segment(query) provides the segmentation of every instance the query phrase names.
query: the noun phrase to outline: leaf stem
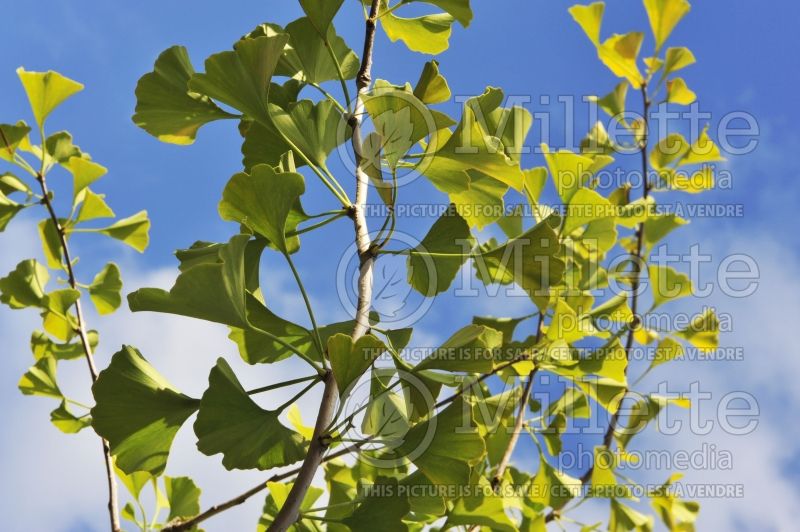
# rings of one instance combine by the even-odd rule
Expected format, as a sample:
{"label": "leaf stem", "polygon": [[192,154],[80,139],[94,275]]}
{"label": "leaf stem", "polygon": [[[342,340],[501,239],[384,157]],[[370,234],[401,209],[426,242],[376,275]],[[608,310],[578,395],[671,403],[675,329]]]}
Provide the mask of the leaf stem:
{"label": "leaf stem", "polygon": [[247,395],[254,395],[265,392],[290,386],[311,380],[319,380],[319,374],[308,376],[294,379],[265,386],[246,391]]}
{"label": "leaf stem", "polygon": [[284,251],[284,256],[288,263],[299,288],[307,310],[312,326],[314,339],[322,361],[323,368],[327,367],[327,362],[325,358],[325,349],[323,345],[317,323],[310,300],[305,289],[304,285],[291,257],[290,253]]}

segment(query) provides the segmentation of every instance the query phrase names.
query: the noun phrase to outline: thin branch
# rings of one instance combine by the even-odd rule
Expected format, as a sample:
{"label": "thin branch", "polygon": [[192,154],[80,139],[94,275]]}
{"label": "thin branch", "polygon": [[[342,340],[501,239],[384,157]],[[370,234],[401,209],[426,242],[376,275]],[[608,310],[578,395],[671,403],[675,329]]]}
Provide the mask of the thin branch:
{"label": "thin branch", "polygon": [[[352,140],[356,162],[356,198],[351,210],[355,228],[357,248],[360,262],[358,286],[358,301],[352,338],[355,342],[369,330],[369,310],[371,305],[374,256],[371,250],[371,242],[365,214],[369,179],[362,167],[361,121],[359,117],[363,111],[362,97],[370,85],[373,49],[379,0],[372,0],[369,17],[366,22],[364,45],[361,66],[356,79],[357,92],[354,115],[348,116],[348,121],[353,131]],[[296,479],[284,504],[279,511],[269,529],[270,532],[283,532],[298,520],[300,506],[321,463],[329,443],[321,437],[334,420],[338,393],[336,382],[330,371],[325,378],[325,388],[319,410],[312,439],[306,456]]]}
{"label": "thin branch", "polygon": [[[42,203],[46,208],[58,235],[69,285],[73,289],[77,290],[79,286],[75,275],[65,230],[59,220],[52,203],[51,196],[46,181],[43,168],[36,176],[42,192]],[[101,439],[109,494],[108,508],[111,530],[116,532],[121,531],[119,517],[117,486],[112,458],[109,445],[105,439]],[[76,332],[80,340],[93,384],[98,379],[98,371],[94,361],[92,348],[88,338],[87,330],[80,299],[79,297],[74,304],[77,325]],[[42,143],[44,151],[44,135],[42,134]],[[42,153],[43,165],[46,154]]]}
{"label": "thin branch", "polygon": [[[300,473],[301,467],[297,467],[287,471],[273,475],[266,480],[241,494],[231,499],[213,506],[198,515],[186,520],[173,522],[162,529],[162,532],[177,532],[189,530],[204,521],[229,509],[242,504],[255,495],[266,489],[269,482],[277,482],[288,479]],[[365,440],[339,450],[326,456],[322,459],[322,463],[330,461],[350,453],[359,451],[360,447],[367,443],[370,440]]]}
{"label": "thin branch", "polygon": [[[524,422],[528,399],[531,393],[536,373],[538,368],[535,365],[534,368],[530,373],[522,395],[519,401],[517,416],[515,423],[514,430],[510,438],[505,451],[498,465],[494,476],[491,481],[492,490],[496,490],[501,483],[506,469],[517,444]],[[541,339],[544,316],[543,312],[539,314],[539,319],[537,324],[536,341],[537,345]]]}

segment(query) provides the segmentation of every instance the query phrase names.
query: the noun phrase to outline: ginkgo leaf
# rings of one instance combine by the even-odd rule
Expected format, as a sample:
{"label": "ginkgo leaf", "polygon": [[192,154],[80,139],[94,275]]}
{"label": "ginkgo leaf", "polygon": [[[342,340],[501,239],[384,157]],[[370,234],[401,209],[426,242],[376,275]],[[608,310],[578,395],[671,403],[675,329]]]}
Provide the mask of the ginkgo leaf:
{"label": "ginkgo leaf", "polygon": [[645,223],[644,228],[644,236],[645,244],[649,247],[653,246],[664,238],[675,229],[689,223],[686,219],[680,217],[674,214],[664,214],[662,215],[649,217]]}
{"label": "ginkgo leaf", "polygon": [[700,193],[714,188],[715,180],[713,168],[710,166],[705,166],[699,170],[688,174],[680,170],[667,174],[667,181],[672,189],[694,194]]}
{"label": "ginkgo leaf", "polygon": [[622,81],[617,85],[613,91],[603,97],[596,100],[599,107],[605,111],[610,116],[623,123],[626,109],[626,100],[629,83]]}
{"label": "ginkgo leaf", "polygon": [[552,224],[558,225],[558,217],[546,219],[516,238],[496,248],[482,252],[476,260],[483,261],[494,273],[490,282],[497,282],[507,276],[523,289],[537,306],[543,311],[547,306],[550,298],[550,288],[559,284],[564,276],[565,264],[558,256],[560,245]]}
{"label": "ginkgo leaf", "polygon": [[436,221],[420,244],[410,252],[408,259],[408,282],[416,290],[426,296],[433,296],[448,289],[458,271],[467,259],[474,244],[474,239],[471,235],[469,227],[463,219],[458,214],[453,206]]}
{"label": "ginkgo leaf", "polygon": [[456,206],[458,211],[470,227],[475,227],[482,229],[493,222],[503,220],[502,216],[504,203],[503,198],[509,188],[507,184],[492,178],[485,174],[476,170],[467,170],[467,174],[469,178],[469,188],[461,192],[449,193],[449,200]]}
{"label": "ginkgo leaf", "polygon": [[672,163],[684,157],[690,147],[683,135],[676,133],[671,133],[660,140],[652,149],[649,158],[651,165],[657,170],[665,168]]}
{"label": "ginkgo leaf", "polygon": [[60,74],[52,71],[44,72],[30,72],[21,67],[16,70],[25,90],[37,123],[42,127],[50,113],[67,99],[83,89],[83,85]]}
{"label": "ginkgo leaf", "polygon": [[305,155],[314,165],[325,167],[328,156],[335,148],[348,140],[353,133],[341,112],[331,101],[326,99],[316,103],[306,100],[288,104],[288,108],[284,109],[273,104],[269,105],[270,119],[276,128],[293,144],[292,149],[301,152],[296,154],[296,158],[303,160]]}
{"label": "ginkgo leaf", "polygon": [[73,156],[68,159],[64,166],[73,175],[73,204],[77,204],[77,199],[82,191],[107,173],[107,169],[99,164],[83,157],[77,157]]}
{"label": "ginkgo leaf", "polygon": [[413,91],[414,95],[421,101],[426,104],[433,104],[446,102],[450,99],[451,95],[450,89],[446,80],[439,70],[439,65],[438,61],[433,60],[426,63]]}
{"label": "ginkgo leaf", "polygon": [[586,183],[591,175],[590,171],[594,163],[592,159],[586,156],[577,154],[567,150],[560,150],[552,153],[546,144],[542,144],[541,147],[552,178],[559,196],[564,204],[568,204],[577,190]]}
{"label": "ginkgo leaf", "polygon": [[650,264],[648,268],[649,277],[651,285],[653,297],[653,309],[667,302],[691,295],[693,290],[691,281],[688,276],[675,270],[672,267],[654,264]]}
{"label": "ginkgo leaf", "polygon": [[135,124],[163,142],[178,144],[192,144],[195,140],[198,130],[204,125],[215,120],[236,118],[236,116],[222,110],[207,96],[189,90],[189,81],[195,72],[185,47],[173,46],[162,52],[156,60],[153,71],[141,77],[136,88],[137,105],[133,120]]}
{"label": "ginkgo leaf", "polygon": [[278,418],[281,410],[264,410],[253,401],[241,385],[227,362],[220,357],[209,375],[209,385],[200,402],[198,417],[194,425],[198,450],[207,455],[223,454],[223,465],[228,469],[258,469],[263,470],[288,465],[302,459],[305,454],[302,436],[282,425]]}
{"label": "ginkgo leaf", "polygon": [[456,500],[451,511],[447,514],[447,522],[451,525],[465,525],[474,525],[494,531],[501,532],[517,532],[518,529],[506,513],[506,498],[494,494],[490,484],[485,478],[481,478],[478,486],[467,495]]}
{"label": "ginkgo leaf", "polygon": [[608,38],[597,48],[598,56],[603,63],[617,76],[628,80],[633,89],[638,89],[644,80],[637,65],[637,61],[643,38],[643,34],[639,32],[633,32],[623,35],[615,34]]}
{"label": "ginkgo leaf", "polygon": [[471,469],[485,454],[485,443],[474,426],[474,419],[465,417],[465,412],[473,410],[465,408],[463,396],[459,396],[449,406],[429,420],[419,423],[410,429],[403,442],[396,450],[403,456],[408,456],[417,468],[436,485],[453,486],[464,486],[469,484]]}
{"label": "ginkgo leaf", "polygon": [[220,216],[226,220],[234,221],[246,226],[266,238],[280,250],[285,253],[289,252],[285,231],[292,208],[305,190],[304,178],[301,174],[290,172],[277,173],[271,166],[262,164],[253,167],[249,173],[239,173],[233,176],[226,186],[219,207]]}
{"label": "ginkgo leaf", "polygon": [[327,350],[333,373],[341,398],[345,397],[351,387],[382,353],[386,350],[386,346],[377,338],[370,334],[361,336],[355,343],[349,335],[338,333],[327,339]]}
{"label": "ginkgo leaf", "polygon": [[452,30],[452,25],[455,19],[452,15],[445,13],[434,14],[411,18],[400,17],[389,11],[387,0],[381,0],[381,25],[389,39],[393,42],[401,40],[410,50],[426,54],[436,55],[446,50],[449,46],[449,40]]}
{"label": "ginkgo leaf", "polygon": [[123,285],[119,268],[115,263],[108,263],[94,278],[93,282],[89,285],[88,289],[91,299],[100,315],[113,313],[121,304],[121,292]]}
{"label": "ginkgo leaf", "polygon": [[149,237],[150,221],[146,211],[141,211],[127,218],[119,220],[112,225],[105,228],[92,229],[89,231],[107,235],[121,241],[140,252],[144,252],[149,243]]}
{"label": "ginkgo leaf", "polygon": [[157,476],[164,471],[172,442],[176,434],[187,418],[197,410],[199,401],[180,393],[149,364],[134,347],[125,346],[114,355],[108,367],[101,372],[92,389],[96,405],[91,411],[92,425],[96,432],[108,441],[119,468],[128,474],[138,471],[147,471]]}
{"label": "ginkgo leaf", "polygon": [[434,5],[453,16],[464,28],[468,27],[472,21],[473,15],[470,5],[470,0],[404,0],[404,2],[410,3],[419,2]]}
{"label": "ginkgo leaf", "polygon": [[16,125],[4,124],[0,124],[0,158],[8,161],[12,161],[15,153],[20,144],[27,139],[27,137],[32,129],[20,120]]}
{"label": "ginkgo leaf", "polygon": [[320,33],[324,34],[344,1],[342,0],[300,0],[301,7],[315,27]]}
{"label": "ginkgo leaf", "polygon": [[69,341],[75,334],[77,324],[74,316],[70,314],[69,310],[80,297],[80,291],[68,288],[53,291],[47,294],[44,299],[44,309],[41,314],[43,319],[43,327],[49,333],[60,340],[65,341]]}
{"label": "ginkgo leaf", "polygon": [[644,4],[655,40],[656,49],[660,50],[665,42],[668,38],[677,24],[689,11],[692,8],[687,0],[644,0]]}
{"label": "ginkgo leaf", "polygon": [[593,221],[607,217],[611,214],[610,204],[608,200],[593,190],[586,188],[580,188],[570,198],[569,205],[562,229],[565,234],[569,235],[576,229]]}
{"label": "ginkgo leaf", "polygon": [[331,56],[331,51],[335,56],[345,80],[355,78],[360,65],[359,59],[356,55],[336,33],[333,26],[329,25],[325,32],[321,33],[309,18],[303,17],[287,25],[285,29],[290,38],[289,43],[290,47],[286,49],[275,71],[275,75],[285,75],[310,84],[316,84],[339,79],[339,72]]}
{"label": "ginkgo leaf", "polygon": [[696,100],[696,94],[690,89],[688,87],[682,78],[676,78],[667,81],[667,95],[666,100],[667,102],[682,105],[689,105]]}
{"label": "ginkgo leaf", "polygon": [[236,235],[226,244],[207,249],[195,261],[182,263],[181,268],[182,272],[169,292],[154,288],[142,288],[128,295],[130,310],[161,312],[188,316],[242,328],[249,327],[246,310],[246,291],[244,273],[245,250],[250,240],[250,235]]}
{"label": "ginkgo leaf", "polygon": [[712,351],[718,347],[720,323],[713,309],[708,309],[693,317],[689,325],[676,333],[683,338],[702,351]]}
{"label": "ginkgo leaf", "polygon": [[629,506],[623,504],[612,498],[611,501],[611,515],[609,521],[608,530],[611,532],[627,532],[633,530],[652,530],[653,526],[653,518],[635,510]]}
{"label": "ginkgo leaf", "polygon": [[167,500],[169,504],[169,513],[167,519],[167,523],[180,518],[190,518],[200,513],[200,507],[199,502],[201,491],[194,482],[194,481],[187,477],[176,477],[164,476],[164,483]]}
{"label": "ginkgo leaf", "polygon": [[61,398],[63,396],[57,382],[56,372],[57,362],[55,358],[48,356],[40,359],[23,375],[18,384],[19,390],[25,395],[37,395],[47,397]]}
{"label": "ginkgo leaf", "polygon": [[[375,495],[367,495],[355,508],[352,514],[342,519],[342,523],[352,531],[363,530],[371,530],[377,532],[408,532],[409,526],[401,520],[410,510],[410,504],[404,490],[400,489],[399,482],[397,478],[378,477],[373,484]],[[388,496],[380,495],[385,492]]]}
{"label": "ginkgo leaf", "polygon": [[62,432],[66,434],[74,434],[79,432],[85,428],[91,426],[91,418],[89,414],[81,416],[77,416],[69,409],[67,401],[62,399],[60,406],[52,411],[50,415],[51,423]]}
{"label": "ginkgo leaf", "polygon": [[533,500],[541,505],[558,510],[568,503],[571,499],[575,497],[580,488],[580,481],[554,468],[541,455],[540,460],[539,468],[533,480],[530,488]]}
{"label": "ginkgo leaf", "polygon": [[76,222],[83,222],[103,218],[111,218],[116,217],[112,209],[105,203],[105,194],[97,194],[86,187],[79,195],[75,202],[81,202],[81,205],[76,218]]}
{"label": "ginkgo leaf", "polygon": [[679,162],[680,166],[695,164],[701,164],[711,162],[725,161],[725,159],[721,154],[718,146],[712,141],[708,135],[708,125],[706,125],[701,132],[697,139],[690,146],[683,157]]}
{"label": "ginkgo leaf", "polygon": [[494,366],[494,351],[501,346],[503,339],[503,333],[486,326],[473,324],[464,327],[455,333],[438,348],[434,350],[414,368],[415,372],[432,369],[436,369],[453,372],[482,373],[489,373]]}
{"label": "ginkgo leaf", "polygon": [[398,162],[416,143],[442,129],[454,125],[454,121],[442,113],[430,109],[411,92],[410,87],[396,87],[383,80],[377,80],[369,93],[364,96],[364,105],[374,125],[376,133],[380,136],[382,152],[388,163],[390,168],[396,168]]}
{"label": "ginkgo leaf", "polygon": [[577,24],[579,24],[590,40],[595,46],[599,46],[600,42],[600,33],[605,6],[604,2],[595,2],[589,5],[575,5],[569,8],[569,12]]}
{"label": "ginkgo leaf", "polygon": [[269,123],[268,94],[269,83],[289,38],[287,34],[276,35],[242,39],[234,45],[234,50],[217,53],[207,58],[205,64],[206,72],[194,74],[189,81],[189,89],[194,92],[205,95],[228,105],[240,111],[252,119],[265,123]]}
{"label": "ginkgo leaf", "polygon": [[666,50],[664,66],[664,76],[668,75],[696,63],[696,59],[693,53],[688,48],[682,47],[671,47]]}
{"label": "ginkgo leaf", "polygon": [[[266,485],[268,492],[263,508],[262,513],[257,525],[256,532],[267,532],[270,528],[279,511],[285,504],[291,490],[293,486],[292,482],[283,483],[279,482],[267,482]],[[323,490],[314,486],[310,486],[304,495],[299,508],[300,513],[313,509],[315,503],[324,492]],[[319,529],[309,520],[301,517],[289,528],[293,532],[317,532]]]}
{"label": "ginkgo leaf", "polygon": [[19,263],[13,271],[0,280],[0,301],[13,309],[19,309],[33,306],[45,307],[45,289],[50,277],[48,269],[33,258]]}

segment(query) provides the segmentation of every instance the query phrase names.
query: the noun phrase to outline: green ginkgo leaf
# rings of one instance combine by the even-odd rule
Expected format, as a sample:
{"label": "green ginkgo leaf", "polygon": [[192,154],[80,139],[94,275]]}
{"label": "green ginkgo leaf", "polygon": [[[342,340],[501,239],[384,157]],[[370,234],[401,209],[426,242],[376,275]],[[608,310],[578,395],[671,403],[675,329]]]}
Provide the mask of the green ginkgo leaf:
{"label": "green ginkgo leaf", "polygon": [[215,120],[236,118],[235,116],[222,110],[207,96],[189,90],[189,81],[195,72],[185,47],[173,46],[162,52],[156,60],[153,71],[141,77],[136,88],[137,105],[133,120],[135,124],[163,142],[185,145],[194,143],[198,130],[204,125]]}
{"label": "green ginkgo leaf", "polygon": [[174,477],[164,476],[164,483],[167,500],[169,504],[169,513],[167,519],[167,523],[180,518],[190,518],[200,513],[200,507],[199,502],[201,491],[194,482],[193,480],[187,477]]}
{"label": "green ginkgo leaf", "polygon": [[69,341],[74,335],[77,328],[77,323],[75,318],[69,311],[80,297],[80,291],[68,288],[53,291],[47,294],[44,299],[44,309],[41,314],[43,321],[43,326],[46,331],[58,339],[64,341]]}
{"label": "green ginkgo leaf", "polygon": [[469,188],[465,191],[449,193],[449,200],[456,206],[458,211],[470,227],[481,229],[494,222],[501,223],[504,203],[503,198],[509,189],[508,185],[476,170],[468,170],[466,173],[469,178]]}
{"label": "green ginkgo leaf", "polygon": [[671,267],[662,265],[652,264],[648,266],[648,271],[653,297],[653,309],[667,302],[691,295],[693,290],[691,281],[687,275],[680,272]]}
{"label": "green ginkgo leaf", "polygon": [[35,395],[47,397],[62,398],[63,396],[57,382],[56,370],[57,362],[54,357],[47,356],[40,359],[23,375],[18,384],[19,390],[25,395]]}
{"label": "green ginkgo leaf", "polygon": [[187,418],[197,410],[200,402],[179,392],[145,360],[136,348],[125,346],[114,355],[108,367],[101,372],[92,389],[96,404],[91,411],[92,425],[96,432],[108,441],[119,468],[128,474],[138,471],[146,471],[158,476],[164,471],[172,442],[176,434]]}
{"label": "green ginkgo leaf", "polygon": [[569,235],[576,229],[593,221],[605,218],[612,214],[608,200],[595,191],[587,188],[582,187],[575,192],[570,199],[567,214],[564,221],[563,230],[564,234]]}
{"label": "green ginkgo leaf", "polygon": [[115,263],[108,263],[94,278],[93,282],[89,285],[88,289],[91,299],[100,315],[113,313],[121,304],[121,292],[123,285],[119,268]]}
{"label": "green ginkgo leaf", "polygon": [[122,219],[107,227],[95,229],[87,229],[86,231],[103,234],[121,241],[141,253],[146,249],[149,243],[149,231],[151,224],[146,211],[140,211],[132,216]]}
{"label": "green ginkgo leaf", "polygon": [[50,277],[47,268],[34,259],[29,259],[19,263],[13,271],[0,280],[0,301],[13,309],[19,309],[33,306],[45,307],[45,287]]}
{"label": "green ginkgo leaf", "polygon": [[320,33],[313,22],[308,17],[303,17],[287,25],[285,29],[290,38],[289,43],[290,47],[286,49],[275,71],[275,75],[292,77],[300,81],[311,84],[318,84],[331,80],[339,80],[339,72],[331,56],[332,51],[345,79],[353,79],[359,70],[360,62],[356,55],[336,33],[333,26],[329,25],[325,33]]}
{"label": "green ginkgo leaf", "polygon": [[75,202],[80,202],[81,205],[76,218],[76,222],[83,222],[96,219],[105,218],[111,218],[116,217],[112,209],[105,203],[105,194],[97,194],[86,187],[77,197]]}
{"label": "green ginkgo leaf", "polygon": [[393,42],[400,40],[412,51],[433,55],[441,53],[449,47],[449,39],[452,32],[452,25],[455,20],[452,15],[445,13],[427,15],[411,18],[400,17],[389,11],[387,0],[381,0],[381,26],[385,31],[388,38]]}
{"label": "green ginkgo leaf", "polygon": [[426,63],[413,91],[414,95],[421,101],[426,104],[433,104],[447,102],[451,96],[451,92],[446,80],[439,70],[439,65],[438,61],[433,60]]}
{"label": "green ginkgo leaf", "polygon": [[447,515],[447,523],[454,526],[463,525],[469,529],[469,525],[476,525],[481,529],[486,528],[493,531],[502,532],[517,532],[518,529],[506,513],[506,507],[505,498],[493,495],[490,483],[482,476],[478,486],[467,495],[456,500],[451,511]]}
{"label": "green ginkgo leaf", "polygon": [[87,187],[106,174],[108,170],[101,165],[84,157],[78,157],[72,156],[64,164],[65,168],[73,175],[73,204],[77,204],[77,200],[83,190]]}
{"label": "green ginkgo leaf", "polygon": [[287,138],[293,151],[300,151],[294,155],[297,160],[303,160],[307,158],[314,164],[321,167],[326,167],[326,161],[330,153],[340,145],[346,142],[352,136],[352,131],[341,112],[331,101],[326,99],[316,103],[306,99],[295,103],[290,103],[286,109],[270,104],[270,119],[275,128]]}
{"label": "green ginkgo leaf", "polygon": [[189,89],[194,92],[205,95],[237,109],[252,119],[269,124],[268,99],[268,90],[270,81],[289,38],[288,34],[275,34],[275,35],[241,39],[234,46],[234,51],[220,52],[207,58],[205,64],[206,72],[193,75],[189,82]]}
{"label": "green ginkgo leaf", "polygon": [[21,67],[16,70],[25,90],[37,123],[41,128],[51,112],[67,99],[83,89],[83,85],[60,74],[52,71],[44,72],[30,72]]}
{"label": "green ginkgo leaf", "polygon": [[333,373],[341,398],[345,397],[351,387],[387,348],[378,338],[370,334],[362,336],[355,343],[349,335],[339,333],[327,338],[327,350]]}
{"label": "green ginkgo leaf", "polygon": [[[408,457],[421,472],[436,485],[453,486],[465,486],[469,484],[472,467],[485,455],[485,445],[472,418],[472,409],[465,406],[463,396],[459,396],[448,406],[429,420],[419,423],[410,429],[403,442],[397,449],[400,454]],[[465,412],[470,412],[470,416],[465,418]]]}
{"label": "green ginkgo leaf", "polygon": [[219,207],[220,216],[226,220],[234,221],[246,226],[266,238],[280,250],[285,253],[289,252],[285,233],[288,219],[293,207],[305,190],[303,175],[292,172],[277,172],[270,166],[262,164],[253,167],[249,173],[239,173],[233,176],[226,186]]}
{"label": "green ginkgo leaf", "polygon": [[20,144],[27,139],[27,137],[32,129],[20,120],[16,125],[4,124],[0,124],[0,158],[8,161],[12,161],[15,153]]}
{"label": "green ginkgo leaf", "polygon": [[420,244],[410,252],[408,259],[408,282],[416,290],[426,296],[433,296],[448,289],[460,268],[466,261],[475,243],[468,225],[458,214],[452,205],[451,208],[436,221]]}
{"label": "green ginkgo leaf", "polygon": [[304,458],[305,452],[302,436],[282,425],[278,418],[281,411],[264,410],[250,398],[225,360],[220,357],[209,375],[209,385],[200,402],[199,413],[194,425],[198,450],[207,455],[223,454],[223,465],[228,469],[258,469],[262,470],[288,465]]}
{"label": "green ginkgo leaf", "polygon": [[382,152],[390,167],[395,169],[398,163],[416,143],[444,128],[451,126],[456,123],[445,114],[430,109],[413,94],[409,86],[401,87],[394,86],[383,80],[377,80],[372,89],[364,98],[364,106],[373,122],[376,132],[380,136]]}
{"label": "green ginkgo leaf", "polygon": [[[400,487],[397,478],[378,477],[373,484],[375,495],[366,495],[350,515],[342,519],[342,523],[348,526],[351,531],[364,530],[371,530],[377,532],[405,532],[409,531],[409,526],[402,520],[410,510],[408,497]],[[379,495],[386,492],[387,496]]]}
{"label": "green ginkgo leaf", "polygon": [[614,34],[597,47],[598,57],[617,77],[626,78],[634,89],[640,88],[644,79],[637,65],[637,60],[643,39],[643,34],[639,32],[632,32],[624,35]]}
{"label": "green ginkgo leaf", "polygon": [[439,131],[438,138],[432,139],[430,152],[420,163],[418,171],[428,177],[437,188],[447,193],[462,192],[468,188],[469,182],[464,173],[468,170],[477,170],[520,191],[524,185],[524,175],[518,162],[531,122],[531,114],[519,106],[508,108],[501,108],[504,96],[500,89],[488,87],[482,95],[467,100],[464,104],[462,119],[451,134],[449,130]]}
{"label": "green ginkgo leaf", "polygon": [[51,423],[62,432],[66,434],[74,434],[79,432],[85,428],[91,426],[91,418],[89,414],[81,416],[76,416],[68,407],[66,400],[62,400],[60,406],[52,411],[50,415]]}
{"label": "green ginkgo leaf", "polygon": [[435,369],[453,372],[482,373],[491,372],[494,366],[494,351],[501,346],[503,339],[503,334],[499,331],[483,325],[472,324],[464,327],[455,333],[438,348],[434,350],[413,369],[417,371]]}
{"label": "green ginkgo leaf", "polygon": [[202,253],[197,257],[193,256],[181,264],[181,273],[170,291],[153,288],[142,288],[128,295],[128,301],[132,311],[151,311],[182,315],[242,328],[249,327],[246,309],[246,291],[244,271],[245,251],[250,240],[250,235],[235,235],[227,244],[201,249]]}
{"label": "green ginkgo leaf", "polygon": [[550,296],[550,288],[560,284],[565,270],[565,262],[558,257],[560,244],[554,228],[559,222],[558,217],[551,217],[541,222],[518,237],[513,239],[498,247],[485,251],[476,259],[482,261],[492,274],[490,279],[484,279],[484,282],[502,282],[506,277],[511,279],[525,291],[540,310],[546,309]]}
{"label": "green ginkgo leaf", "polygon": [[320,34],[325,34],[342,4],[344,0],[299,0],[303,10],[311,21]]}
{"label": "green ginkgo leaf", "polygon": [[708,309],[693,317],[689,325],[676,333],[701,351],[712,351],[718,347],[720,323],[713,309]]}
{"label": "green ginkgo leaf", "polygon": [[544,506],[559,510],[577,495],[581,485],[579,480],[568,475],[551,466],[544,458],[544,456],[540,456],[540,461],[539,468],[533,480],[530,488],[534,502],[536,502]]}

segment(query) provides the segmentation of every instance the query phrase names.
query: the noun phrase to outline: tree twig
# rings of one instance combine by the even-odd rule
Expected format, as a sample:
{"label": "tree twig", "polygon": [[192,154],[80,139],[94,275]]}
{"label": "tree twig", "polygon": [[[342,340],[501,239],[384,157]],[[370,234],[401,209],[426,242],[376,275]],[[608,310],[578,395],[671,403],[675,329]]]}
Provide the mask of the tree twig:
{"label": "tree twig", "polygon": [[[354,342],[367,333],[369,326],[369,313],[371,305],[374,257],[365,212],[369,179],[362,166],[361,116],[364,110],[362,97],[369,87],[371,80],[372,60],[379,0],[372,0],[369,16],[366,22],[364,45],[361,65],[356,80],[357,92],[354,112],[347,118],[352,130],[352,142],[356,164],[356,198],[351,210],[354,223],[359,262],[358,297],[354,328],[351,335]],[[338,393],[336,381],[329,370],[325,376],[325,386],[311,442],[305,458],[286,500],[269,528],[269,532],[284,532],[298,520],[300,506],[323,459],[329,443],[323,437],[325,432],[333,421]]]}
{"label": "tree twig", "polygon": [[[203,512],[189,519],[176,521],[162,528],[162,532],[179,532],[188,530],[194,527],[200,523],[212,517],[229,509],[242,504],[255,495],[266,489],[268,482],[276,482],[288,479],[300,473],[301,467],[297,467],[281,473],[274,474],[265,481],[257,485],[243,493],[227,501],[212,506]],[[370,440],[364,440],[339,450],[324,457],[321,462],[324,463],[353,452],[357,451]]]}
{"label": "tree twig", "polygon": [[[65,231],[59,220],[54,208],[43,171],[39,171],[36,176],[42,192],[42,203],[47,210],[58,236],[69,285],[74,291],[79,289],[75,273],[73,268],[72,261]],[[121,531],[119,517],[117,487],[113,463],[109,445],[106,440],[101,438],[109,495],[108,508],[111,530],[116,532]],[[77,326],[75,331],[80,340],[93,384],[98,379],[98,371],[93,356],[92,348],[88,338],[85,319],[83,314],[80,297],[74,303]]]}

